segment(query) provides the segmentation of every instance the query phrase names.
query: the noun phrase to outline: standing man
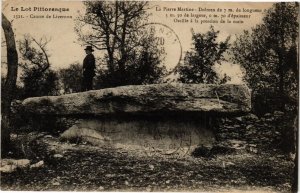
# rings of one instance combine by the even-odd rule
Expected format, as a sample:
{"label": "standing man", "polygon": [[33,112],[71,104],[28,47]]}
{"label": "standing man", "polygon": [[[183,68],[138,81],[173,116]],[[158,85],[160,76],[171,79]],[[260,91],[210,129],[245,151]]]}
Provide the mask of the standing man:
{"label": "standing man", "polygon": [[93,83],[93,78],[95,75],[95,58],[93,54],[91,53],[94,51],[92,47],[93,46],[88,46],[85,48],[86,56],[83,61],[83,72],[82,87],[82,91],[87,91],[92,89]]}

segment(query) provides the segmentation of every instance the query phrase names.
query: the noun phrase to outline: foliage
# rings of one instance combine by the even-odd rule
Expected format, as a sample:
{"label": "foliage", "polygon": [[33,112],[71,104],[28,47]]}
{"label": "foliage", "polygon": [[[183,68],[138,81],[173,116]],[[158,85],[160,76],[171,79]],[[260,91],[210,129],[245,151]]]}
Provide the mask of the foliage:
{"label": "foliage", "polygon": [[[216,63],[220,65],[220,62],[225,60],[224,55],[225,51],[229,48],[229,42],[230,37],[227,37],[225,41],[218,43],[216,39],[218,38],[219,31],[215,31],[211,25],[210,31],[203,34],[199,33],[195,33],[192,31],[193,46],[192,50],[187,52],[184,58],[184,64],[178,67],[177,71],[179,74],[179,78],[178,80],[184,83],[219,83],[220,79],[215,71],[213,67]],[[225,78],[220,82],[225,82],[228,77],[226,74]]]}
{"label": "foliage", "polygon": [[99,70],[96,87],[100,88],[131,84],[144,84],[157,82],[163,74],[164,68],[159,65],[162,59],[153,40],[153,34],[149,34],[142,33],[147,30],[144,26],[147,22],[148,15],[146,11],[147,11],[148,2],[136,1],[116,1],[112,2],[98,1],[85,2],[86,10],[86,14],[77,19],[77,24],[75,28],[80,40],[87,44],[91,45],[98,50],[106,50],[101,62],[102,65],[99,66]]}
{"label": "foliage", "polygon": [[127,66],[126,70],[128,74],[128,79],[129,77],[127,84],[148,84],[157,83],[161,81],[161,77],[165,75],[166,71],[166,70],[165,66],[161,66],[162,59],[162,55],[159,54],[159,48],[150,42],[154,42],[154,38],[155,37],[151,36],[146,39],[146,38],[142,39],[143,43],[141,46],[139,54],[135,54],[133,58],[131,60],[131,64]]}
{"label": "foliage", "polygon": [[19,50],[22,57],[22,62],[18,65],[20,65],[22,69],[22,73],[20,78],[23,84],[23,98],[39,96],[48,95],[57,95],[58,91],[58,76],[56,72],[50,69],[50,65],[48,57],[49,57],[47,51],[46,47],[49,41],[45,38],[42,38],[38,41],[29,35],[25,35],[23,40],[19,41]]}
{"label": "foliage", "polygon": [[63,89],[65,93],[69,93],[80,92],[81,90],[82,73],[82,66],[78,63],[73,63],[75,64],[71,64],[68,68],[62,69],[59,70],[59,78]]}
{"label": "foliage", "polygon": [[296,43],[298,39],[298,29],[299,25],[297,19],[299,12],[299,7],[298,3],[286,3],[275,3],[272,8],[265,13],[262,24],[259,24],[250,31],[245,31],[242,35],[238,36],[232,47],[233,59],[235,62],[240,64],[245,70],[245,80],[253,90],[254,98],[256,97],[261,98],[257,95],[264,95],[265,92],[271,92],[274,97],[276,95],[280,97],[281,105],[277,108],[282,108],[285,103],[297,98],[298,75],[297,47]]}
{"label": "foliage", "polygon": [[121,85],[134,85],[149,84],[158,83],[162,81],[162,77],[166,74],[166,70],[165,66],[161,65],[162,60],[162,56],[159,52],[159,48],[151,42],[154,42],[154,36],[150,34],[146,35],[144,33],[144,38],[141,42],[141,46],[137,47],[139,50],[128,59],[128,63],[125,67],[124,71],[120,75],[121,71],[116,71],[112,72],[108,69],[102,68],[98,69],[98,74],[96,78],[96,88],[102,88]]}
{"label": "foliage", "polygon": [[57,95],[58,93],[58,76],[56,72],[50,69],[42,73],[41,71],[35,69],[31,69],[27,71],[24,71],[21,77],[22,82],[23,81],[24,85],[22,94],[22,98],[34,97],[38,96],[53,95]]}

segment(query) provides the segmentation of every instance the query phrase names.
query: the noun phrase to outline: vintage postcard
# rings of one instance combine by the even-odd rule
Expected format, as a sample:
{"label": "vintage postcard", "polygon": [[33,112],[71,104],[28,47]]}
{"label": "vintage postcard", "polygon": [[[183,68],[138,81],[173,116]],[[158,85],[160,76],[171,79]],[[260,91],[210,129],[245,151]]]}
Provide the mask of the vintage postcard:
{"label": "vintage postcard", "polygon": [[161,191],[226,192],[297,192],[298,183],[299,28],[299,2],[231,2],[167,1],[81,1],[4,0],[2,4],[1,61],[1,191],[106,191],[157,192]]}

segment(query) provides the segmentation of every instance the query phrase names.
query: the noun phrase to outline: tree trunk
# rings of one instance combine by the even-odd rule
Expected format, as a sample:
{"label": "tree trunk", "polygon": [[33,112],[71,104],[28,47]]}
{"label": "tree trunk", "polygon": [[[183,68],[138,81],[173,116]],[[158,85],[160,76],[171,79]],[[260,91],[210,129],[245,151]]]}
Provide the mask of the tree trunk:
{"label": "tree trunk", "polygon": [[[278,90],[278,94],[280,98],[279,110],[280,109],[282,109],[284,112],[285,107],[284,94],[285,89],[284,88],[284,77],[285,73],[284,72],[284,56],[283,51],[284,53],[284,47],[278,48],[278,52],[277,50],[278,56],[278,71],[279,79]],[[285,40],[280,40],[283,41]]]}
{"label": "tree trunk", "polygon": [[[119,85],[124,85],[124,83],[127,84],[125,78],[126,80],[125,69],[125,64],[127,60],[127,54],[125,49],[126,45],[126,31],[128,23],[128,14],[126,13],[124,13],[124,20],[122,26],[121,38],[120,45],[120,53],[121,57],[119,61],[118,60],[119,74]],[[124,3],[122,5],[124,8]]]}
{"label": "tree trunk", "polygon": [[11,103],[13,99],[15,87],[16,87],[16,83],[18,67],[18,56],[16,48],[14,34],[12,29],[11,24],[6,17],[2,13],[2,26],[4,33],[6,42],[7,52],[7,74],[2,94],[2,117],[1,126],[2,124],[1,133],[1,150],[4,155],[9,150],[10,144],[10,126],[11,128],[10,121],[10,111]]}
{"label": "tree trunk", "polygon": [[293,125],[294,131],[294,140],[295,140],[293,144],[295,148],[295,155],[294,164],[293,179],[292,188],[292,192],[297,192],[298,188],[298,163],[299,157],[298,159],[299,154],[298,153],[299,149],[298,148],[299,138],[298,121],[298,116],[296,116],[296,118],[294,120],[294,127]]}

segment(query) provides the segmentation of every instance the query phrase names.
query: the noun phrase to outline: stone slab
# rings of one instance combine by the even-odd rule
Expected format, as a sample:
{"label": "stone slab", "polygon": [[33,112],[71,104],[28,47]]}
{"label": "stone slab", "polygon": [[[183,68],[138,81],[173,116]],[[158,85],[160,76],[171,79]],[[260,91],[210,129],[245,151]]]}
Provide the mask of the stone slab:
{"label": "stone slab", "polygon": [[251,107],[250,91],[245,85],[223,84],[225,85],[202,84],[183,84],[176,83],[172,84],[135,85],[117,87],[78,93],[69,94],[58,96],[48,96],[28,98],[21,102],[25,112],[29,113],[45,115],[97,115],[125,113],[141,113],[164,112],[209,112],[232,113],[249,112]]}

